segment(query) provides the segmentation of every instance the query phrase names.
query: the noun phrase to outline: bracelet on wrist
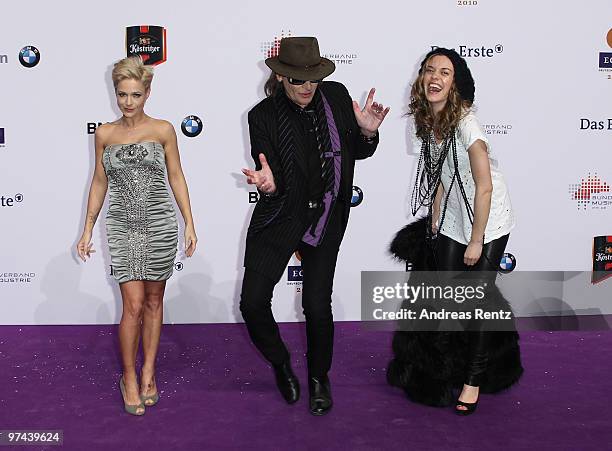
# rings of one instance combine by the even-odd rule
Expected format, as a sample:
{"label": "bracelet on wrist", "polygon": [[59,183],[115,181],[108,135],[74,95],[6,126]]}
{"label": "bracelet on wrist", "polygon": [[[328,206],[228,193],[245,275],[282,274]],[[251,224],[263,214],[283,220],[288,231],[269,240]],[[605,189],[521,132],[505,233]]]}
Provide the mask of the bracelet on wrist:
{"label": "bracelet on wrist", "polygon": [[376,139],[378,136],[378,131],[377,131],[371,136],[367,136],[361,132],[360,133],[363,140],[364,141],[367,143],[373,143]]}

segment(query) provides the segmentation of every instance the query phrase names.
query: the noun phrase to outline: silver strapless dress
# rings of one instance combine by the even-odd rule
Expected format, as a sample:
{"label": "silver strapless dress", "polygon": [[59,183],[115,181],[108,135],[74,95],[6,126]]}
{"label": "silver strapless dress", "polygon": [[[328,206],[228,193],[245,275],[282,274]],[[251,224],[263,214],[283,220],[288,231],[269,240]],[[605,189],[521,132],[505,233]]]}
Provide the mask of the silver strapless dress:
{"label": "silver strapless dress", "polygon": [[166,187],[165,151],[161,144],[153,142],[109,145],[104,149],[103,163],[109,183],[109,205],[106,223],[113,275],[121,283],[134,280],[162,281],[167,279],[172,275],[177,248],[178,230],[175,212]]}

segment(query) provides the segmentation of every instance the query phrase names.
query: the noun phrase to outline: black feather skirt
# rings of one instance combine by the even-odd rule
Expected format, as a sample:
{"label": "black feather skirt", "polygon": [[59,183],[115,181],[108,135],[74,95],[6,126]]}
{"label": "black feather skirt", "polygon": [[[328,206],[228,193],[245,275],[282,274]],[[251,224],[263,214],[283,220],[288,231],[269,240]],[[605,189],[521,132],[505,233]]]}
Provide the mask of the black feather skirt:
{"label": "black feather skirt", "polygon": [[[387,368],[387,380],[390,385],[402,388],[410,400],[432,406],[448,406],[456,401],[457,391],[464,385],[467,369],[470,332],[458,332],[420,331],[416,332],[396,331],[392,341],[393,358]],[[518,332],[514,330],[488,332],[488,366],[480,387],[481,393],[494,393],[510,387],[519,380],[523,372],[521,362]],[[435,270],[434,246],[426,240],[427,219],[423,219],[408,225],[398,232],[390,246],[390,252],[398,259],[406,262],[413,270],[422,271]],[[499,290],[494,285],[488,293],[488,299],[495,308],[511,308]]]}

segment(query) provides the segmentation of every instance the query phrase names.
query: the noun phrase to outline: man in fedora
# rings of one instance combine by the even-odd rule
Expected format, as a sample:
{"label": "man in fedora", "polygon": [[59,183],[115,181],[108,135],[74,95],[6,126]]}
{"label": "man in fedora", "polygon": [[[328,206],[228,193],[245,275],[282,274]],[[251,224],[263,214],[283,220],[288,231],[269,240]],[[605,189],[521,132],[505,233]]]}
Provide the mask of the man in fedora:
{"label": "man in fedora", "polygon": [[248,183],[256,186],[260,195],[252,215],[247,234],[240,308],[252,341],[274,368],[278,389],[289,405],[299,400],[299,383],[291,368],[289,353],[281,338],[271,308],[273,290],[283,274],[291,255],[297,250],[301,256],[303,275],[302,305],[306,321],[308,380],[311,414],[324,415],[333,406],[328,375],[331,366],[334,330],[331,303],[333,281],[338,252],[348,222],[355,160],[369,158],[378,145],[378,129],[389,110],[373,100],[374,89],[370,90],[364,109],[351,99],[345,86],[337,82],[322,81],[336,69],[333,62],[320,56],[317,39],[313,37],[289,37],[281,40],[278,56],[265,60],[272,73],[265,87],[266,97],[248,113],[251,148],[256,170],[243,169]]}

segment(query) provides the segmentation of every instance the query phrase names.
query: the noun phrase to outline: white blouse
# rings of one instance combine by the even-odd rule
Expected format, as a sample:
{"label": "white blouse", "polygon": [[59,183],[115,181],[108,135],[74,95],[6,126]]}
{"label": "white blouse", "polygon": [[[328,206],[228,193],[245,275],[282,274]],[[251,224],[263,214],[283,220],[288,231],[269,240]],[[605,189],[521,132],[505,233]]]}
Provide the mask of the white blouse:
{"label": "white blouse", "polygon": [[[480,139],[487,145],[493,189],[491,199],[491,206],[484,237],[484,243],[488,243],[509,233],[515,224],[514,216],[506,184],[503,175],[498,169],[498,163],[492,155],[490,145],[484,132],[477,120],[473,112],[469,112],[459,123],[456,132],[456,145],[459,176],[461,177],[467,198],[473,211],[474,210],[475,184],[472,174],[467,150],[476,140]],[[467,245],[471,238],[472,226],[457,180],[455,180],[449,197],[445,216],[440,233],[460,243]],[[441,175],[441,181],[445,191],[440,208],[442,213],[443,206],[455,169],[451,147],[444,163]]]}

